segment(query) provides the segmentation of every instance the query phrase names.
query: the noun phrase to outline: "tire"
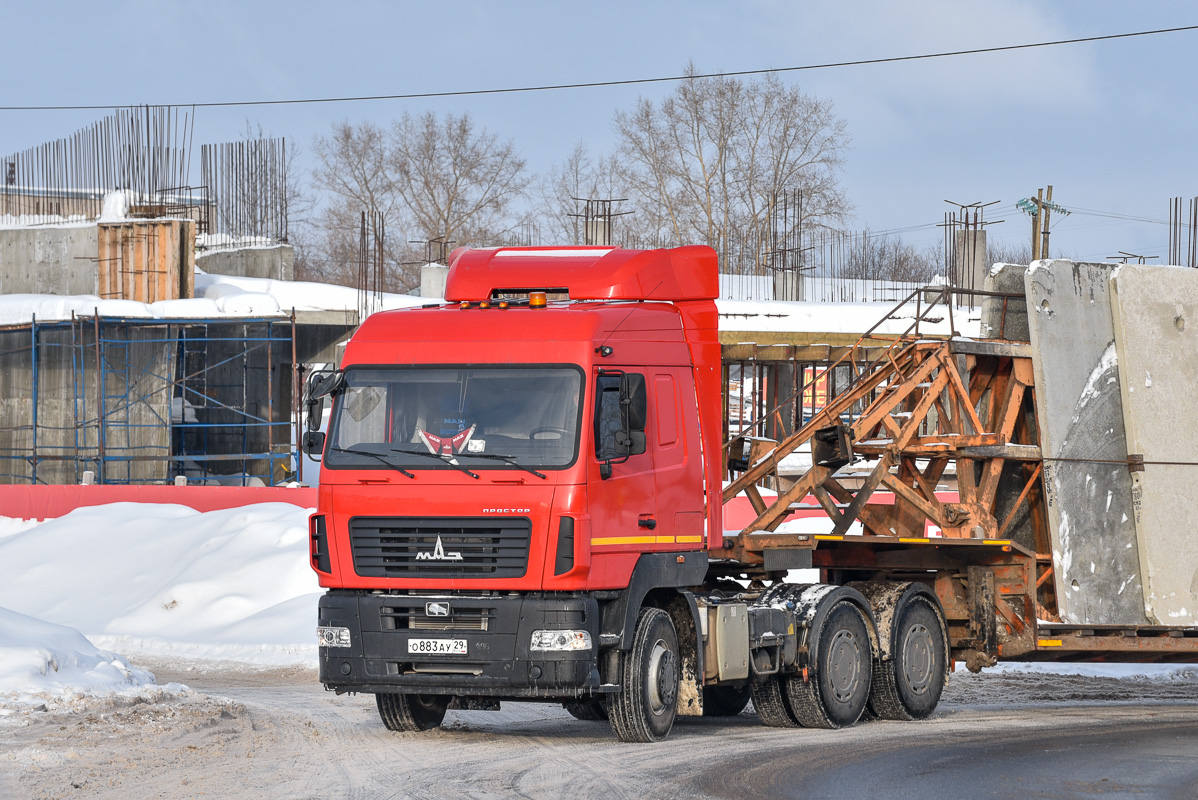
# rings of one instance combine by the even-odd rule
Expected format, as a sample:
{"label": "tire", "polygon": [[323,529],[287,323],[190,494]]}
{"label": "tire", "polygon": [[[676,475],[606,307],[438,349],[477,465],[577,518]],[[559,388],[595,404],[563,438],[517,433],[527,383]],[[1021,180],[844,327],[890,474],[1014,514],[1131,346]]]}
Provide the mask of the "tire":
{"label": "tire", "polygon": [[381,720],[388,730],[399,732],[416,732],[434,729],[440,726],[444,718],[449,701],[448,696],[401,694],[375,694],[376,702]]}
{"label": "tire", "polygon": [[891,644],[891,657],[886,661],[875,664],[874,681],[869,704],[872,711],[878,718],[890,720],[923,720],[935,712],[945,684],[945,647],[943,622],[938,611],[927,601],[916,596],[901,609]]}
{"label": "tire", "polygon": [[619,653],[621,692],[610,697],[608,711],[612,730],[620,741],[645,743],[661,741],[668,735],[676,718],[680,670],[679,650],[675,628],[668,614],[658,608],[644,608],[638,616],[631,649]]}
{"label": "tire", "polygon": [[814,663],[808,673],[809,681],[795,675],[784,679],[786,697],[799,724],[804,727],[833,729],[851,726],[860,719],[870,697],[873,658],[867,623],[860,610],[850,602],[839,602],[825,617],[818,640]]}
{"label": "tire", "polygon": [[760,682],[750,683],[753,703],[761,722],[768,727],[785,728],[799,728],[799,722],[791,709],[787,693],[779,676],[773,675]]}
{"label": "tire", "polygon": [[751,689],[748,683],[742,686],[703,686],[703,717],[727,717],[739,715],[746,708],[751,696]]}
{"label": "tire", "polygon": [[574,718],[581,721],[608,721],[608,713],[601,699],[595,698],[578,698],[562,702],[562,706]]}

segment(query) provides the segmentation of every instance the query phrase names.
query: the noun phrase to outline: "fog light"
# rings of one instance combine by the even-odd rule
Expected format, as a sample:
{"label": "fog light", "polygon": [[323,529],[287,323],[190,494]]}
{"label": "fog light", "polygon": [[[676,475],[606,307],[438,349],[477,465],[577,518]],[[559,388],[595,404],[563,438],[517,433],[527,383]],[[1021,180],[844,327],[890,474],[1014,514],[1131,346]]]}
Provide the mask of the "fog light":
{"label": "fog light", "polygon": [[322,627],[317,628],[318,641],[320,646],[327,647],[351,647],[350,629],[343,627]]}
{"label": "fog light", "polygon": [[592,648],[592,640],[589,632],[580,630],[538,630],[533,632],[530,645],[530,651],[573,651],[588,650]]}

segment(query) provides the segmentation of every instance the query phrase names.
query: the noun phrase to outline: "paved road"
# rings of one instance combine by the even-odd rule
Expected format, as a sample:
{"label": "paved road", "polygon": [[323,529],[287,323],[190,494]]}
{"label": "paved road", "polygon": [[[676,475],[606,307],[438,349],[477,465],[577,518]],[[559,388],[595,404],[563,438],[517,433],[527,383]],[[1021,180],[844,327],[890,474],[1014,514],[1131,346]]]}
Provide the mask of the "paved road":
{"label": "paved road", "polygon": [[668,741],[653,746],[615,743],[605,723],[576,722],[558,707],[512,703],[499,712],[449,713],[445,729],[423,734],[391,734],[380,725],[370,697],[323,693],[308,671],[176,673],[158,664],[159,679],[183,681],[202,693],[132,706],[35,715],[0,726],[0,798],[154,797],[321,798],[641,798],[980,798],[1198,797],[1198,678],[1166,682],[1056,676],[955,676],[937,715],[922,723],[869,722],[844,731],[779,730],[762,727],[752,713],[728,720],[681,719]]}

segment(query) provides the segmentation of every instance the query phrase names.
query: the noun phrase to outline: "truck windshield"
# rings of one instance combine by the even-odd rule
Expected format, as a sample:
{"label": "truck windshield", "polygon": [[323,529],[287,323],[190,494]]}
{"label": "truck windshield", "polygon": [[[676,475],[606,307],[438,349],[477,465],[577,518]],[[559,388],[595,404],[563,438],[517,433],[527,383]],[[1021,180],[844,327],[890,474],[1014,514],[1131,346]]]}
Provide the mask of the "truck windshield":
{"label": "truck windshield", "polygon": [[[386,469],[376,456],[400,467],[423,469],[453,468],[454,463],[474,471],[531,467],[561,468],[574,463],[578,450],[582,372],[578,367],[516,367],[350,368],[345,371],[346,386],[337,399],[324,465],[331,468]],[[442,465],[431,454],[453,463]]]}

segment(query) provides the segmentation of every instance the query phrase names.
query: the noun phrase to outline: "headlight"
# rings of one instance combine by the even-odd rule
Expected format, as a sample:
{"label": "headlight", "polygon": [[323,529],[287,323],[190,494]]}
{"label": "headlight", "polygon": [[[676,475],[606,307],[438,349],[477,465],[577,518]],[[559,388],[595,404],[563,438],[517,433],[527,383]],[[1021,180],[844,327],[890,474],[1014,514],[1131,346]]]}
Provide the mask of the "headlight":
{"label": "headlight", "polygon": [[533,632],[530,645],[530,651],[572,651],[589,650],[593,646],[590,632],[581,630],[538,630]]}
{"label": "headlight", "polygon": [[322,627],[317,627],[318,641],[320,646],[327,647],[351,647],[350,629],[343,627]]}

